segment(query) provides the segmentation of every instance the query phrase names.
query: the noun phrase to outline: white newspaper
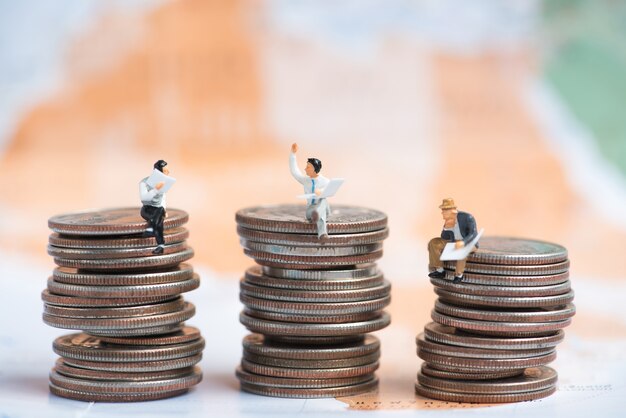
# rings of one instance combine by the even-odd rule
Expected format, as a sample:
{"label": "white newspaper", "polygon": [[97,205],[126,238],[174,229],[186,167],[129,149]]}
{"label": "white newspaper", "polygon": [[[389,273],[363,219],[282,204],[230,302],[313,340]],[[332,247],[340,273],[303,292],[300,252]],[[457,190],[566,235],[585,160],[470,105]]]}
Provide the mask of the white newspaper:
{"label": "white newspaper", "polygon": [[163,182],[164,184],[162,188],[157,192],[160,194],[165,194],[172,186],[176,181],[176,179],[172,177],[166,175],[160,171],[155,168],[152,173],[147,180],[147,183],[149,186],[154,188],[158,183]]}
{"label": "white newspaper", "polygon": [[441,261],[453,261],[462,260],[466,258],[469,254],[475,247],[483,233],[485,229],[481,229],[478,233],[475,238],[462,248],[456,249],[455,247],[455,243],[453,242],[446,244],[440,258]]}
{"label": "white newspaper", "polygon": [[326,198],[334,196],[346,179],[343,178],[332,178],[319,196],[313,193],[309,193],[296,196],[302,199],[319,199]]}

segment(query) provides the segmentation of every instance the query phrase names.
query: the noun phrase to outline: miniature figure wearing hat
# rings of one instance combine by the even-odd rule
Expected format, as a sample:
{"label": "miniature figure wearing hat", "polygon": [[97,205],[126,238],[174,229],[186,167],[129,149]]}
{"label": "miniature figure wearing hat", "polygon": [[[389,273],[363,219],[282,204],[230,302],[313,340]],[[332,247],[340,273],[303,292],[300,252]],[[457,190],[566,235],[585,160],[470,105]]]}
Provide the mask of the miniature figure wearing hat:
{"label": "miniature figure wearing hat", "polygon": [[[329,179],[319,174],[322,167],[322,162],[316,158],[308,158],[304,175],[297,166],[296,154],[298,150],[298,146],[295,142],[291,147],[291,151],[289,163],[292,176],[303,185],[305,193],[310,193],[319,196],[323,190],[329,183]],[[312,198],[307,200],[306,219],[316,223],[318,237],[324,239],[328,237],[327,228],[327,217],[330,213],[330,208],[326,198]]]}
{"label": "miniature figure wearing hat", "polygon": [[[475,218],[467,212],[458,211],[453,199],[451,198],[445,198],[439,207],[442,212],[442,216],[444,220],[444,225],[440,237],[434,238],[428,243],[430,278],[445,278],[444,265],[440,258],[446,244],[450,242],[455,242],[455,248],[462,248],[473,240],[478,235]],[[463,278],[466,263],[466,259],[456,261],[455,277],[453,281],[458,284]]]}
{"label": "miniature figure wearing hat", "polygon": [[[165,176],[169,175],[169,169],[166,168],[167,162],[163,160],[158,160],[153,167],[153,175],[145,178],[140,182],[140,198],[143,205],[140,212],[141,217],[148,222],[149,225],[144,232],[144,236],[155,236],[157,245],[152,254],[163,254],[165,245],[165,242],[163,234],[164,220],[166,216],[166,199],[165,192],[169,189],[163,181],[153,182],[157,170]],[[176,181],[171,178],[167,179],[171,181]]]}

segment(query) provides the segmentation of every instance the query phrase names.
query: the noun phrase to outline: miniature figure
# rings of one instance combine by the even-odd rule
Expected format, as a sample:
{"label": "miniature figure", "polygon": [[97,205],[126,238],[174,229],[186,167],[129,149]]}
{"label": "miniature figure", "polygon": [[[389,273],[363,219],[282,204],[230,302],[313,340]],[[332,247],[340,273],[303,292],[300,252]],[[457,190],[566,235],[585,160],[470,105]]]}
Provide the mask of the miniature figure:
{"label": "miniature figure", "polygon": [[[439,207],[442,212],[442,216],[444,220],[444,225],[440,237],[433,238],[428,244],[429,256],[429,277],[434,278],[443,278],[445,277],[443,260],[456,260],[455,276],[453,282],[458,283],[462,281],[465,268],[467,255],[478,246],[478,240],[483,231],[478,234],[475,220],[473,216],[466,212],[458,211],[453,199],[451,198],[445,198]],[[441,257],[448,243],[455,243],[448,246],[450,254],[457,249],[465,249],[465,251],[456,251],[460,254],[456,256],[452,254],[450,257]]]}
{"label": "miniature figure", "polygon": [[168,177],[169,171],[166,160],[158,160],[154,165],[153,173],[148,177],[144,178],[140,183],[140,198],[143,205],[140,212],[141,217],[148,222],[149,225],[144,232],[144,236],[154,236],[156,239],[157,247],[154,249],[153,254],[163,254],[165,241],[164,240],[163,230],[164,220],[166,216],[166,198],[165,194],[176,180],[172,177]]}
{"label": "miniature figure", "polygon": [[[291,147],[291,151],[289,163],[292,176],[303,185],[305,194],[311,194],[316,196],[320,196],[329,183],[329,179],[319,174],[322,167],[322,163],[319,159],[313,158],[308,158],[305,170],[306,175],[303,174],[297,166],[296,154],[298,150],[298,146],[295,142]],[[328,238],[326,220],[330,212],[330,208],[325,197],[312,197],[307,198],[306,219],[316,223],[318,238],[323,239]]]}

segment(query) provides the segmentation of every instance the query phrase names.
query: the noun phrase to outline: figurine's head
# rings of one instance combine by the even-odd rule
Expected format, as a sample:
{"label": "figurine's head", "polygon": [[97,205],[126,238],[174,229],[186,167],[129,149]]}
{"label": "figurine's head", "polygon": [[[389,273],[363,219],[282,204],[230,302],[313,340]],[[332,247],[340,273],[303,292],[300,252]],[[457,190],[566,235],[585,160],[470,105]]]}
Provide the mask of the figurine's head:
{"label": "figurine's head", "polygon": [[158,160],[154,165],[154,169],[156,169],[167,175],[169,174],[169,169],[165,166],[167,166],[167,162],[163,160]]}
{"label": "figurine's head", "polygon": [[442,212],[442,216],[445,221],[448,221],[454,219],[458,213],[457,208],[452,198],[445,198],[442,203],[439,207]]}
{"label": "figurine's head", "polygon": [[308,158],[306,167],[305,168],[305,173],[310,177],[317,177],[317,176],[320,171],[322,167],[322,163],[319,159],[313,158]]}

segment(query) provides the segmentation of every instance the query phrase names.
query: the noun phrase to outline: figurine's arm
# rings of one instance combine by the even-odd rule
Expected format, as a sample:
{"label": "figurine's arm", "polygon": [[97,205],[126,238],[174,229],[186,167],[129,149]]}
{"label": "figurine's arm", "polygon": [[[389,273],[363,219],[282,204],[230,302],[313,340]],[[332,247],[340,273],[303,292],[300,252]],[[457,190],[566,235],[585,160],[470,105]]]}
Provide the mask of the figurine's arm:
{"label": "figurine's arm", "polygon": [[148,187],[147,183],[145,181],[141,181],[139,185],[140,189],[140,198],[142,202],[148,202],[153,200],[157,193],[158,192],[156,188],[154,189],[149,190]]}
{"label": "figurine's arm", "polygon": [[293,148],[292,147],[292,152],[290,153],[289,162],[290,170],[292,175],[298,182],[302,183],[306,180],[307,176],[304,175],[300,170],[297,165],[297,161],[295,152],[293,152]]}

